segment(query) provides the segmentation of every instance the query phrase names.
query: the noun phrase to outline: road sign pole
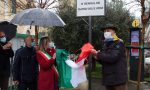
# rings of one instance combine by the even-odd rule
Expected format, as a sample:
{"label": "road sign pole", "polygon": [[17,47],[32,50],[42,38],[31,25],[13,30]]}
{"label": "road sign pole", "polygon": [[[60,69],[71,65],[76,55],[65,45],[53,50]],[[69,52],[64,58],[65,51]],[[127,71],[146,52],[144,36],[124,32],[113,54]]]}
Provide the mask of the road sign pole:
{"label": "road sign pole", "polygon": [[[92,56],[90,56],[89,59],[89,68],[88,66],[89,70],[89,73],[88,71],[89,77],[89,90],[92,90],[91,83],[91,77],[92,65]],[[92,28],[90,27],[92,27],[91,23],[92,25],[91,21],[92,23],[91,16],[89,16],[89,33],[88,37],[89,39],[89,43],[92,43]]]}
{"label": "road sign pole", "polygon": [[[91,16],[104,16],[105,14],[105,6],[106,2],[105,1],[107,0],[77,0],[77,15],[78,17],[87,16],[89,17],[89,25],[88,23],[89,27],[89,34],[88,32],[89,36],[88,34],[89,43],[92,43],[92,25],[91,21],[92,22],[91,18],[93,17]],[[88,89],[89,87],[89,90],[92,90],[91,83],[91,78],[92,64],[92,56],[90,56],[89,59],[88,63],[89,61],[88,73],[89,85]]]}

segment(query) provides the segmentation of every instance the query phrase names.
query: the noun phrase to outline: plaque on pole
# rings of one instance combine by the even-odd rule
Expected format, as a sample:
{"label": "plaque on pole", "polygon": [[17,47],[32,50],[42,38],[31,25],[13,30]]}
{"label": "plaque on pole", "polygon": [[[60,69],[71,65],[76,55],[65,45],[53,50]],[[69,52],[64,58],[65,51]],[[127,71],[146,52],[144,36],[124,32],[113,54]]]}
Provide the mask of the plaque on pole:
{"label": "plaque on pole", "polygon": [[77,16],[104,16],[105,14],[105,0],[77,0]]}

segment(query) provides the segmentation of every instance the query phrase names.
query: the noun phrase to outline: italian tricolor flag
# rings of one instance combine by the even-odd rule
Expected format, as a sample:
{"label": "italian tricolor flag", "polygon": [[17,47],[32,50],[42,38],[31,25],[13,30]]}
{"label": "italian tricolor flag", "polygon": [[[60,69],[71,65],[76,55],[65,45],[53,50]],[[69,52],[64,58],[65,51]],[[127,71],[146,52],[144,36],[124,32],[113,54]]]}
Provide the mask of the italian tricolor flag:
{"label": "italian tricolor flag", "polygon": [[89,43],[86,44],[82,46],[84,47],[81,48],[81,52],[78,58],[75,62],[69,59],[68,56],[69,55],[68,52],[62,49],[57,49],[56,56],[57,67],[59,75],[59,87],[68,88],[75,88],[81,83],[87,81],[86,73],[84,63],[85,60],[89,55],[91,51],[92,48],[93,50],[93,46]]}

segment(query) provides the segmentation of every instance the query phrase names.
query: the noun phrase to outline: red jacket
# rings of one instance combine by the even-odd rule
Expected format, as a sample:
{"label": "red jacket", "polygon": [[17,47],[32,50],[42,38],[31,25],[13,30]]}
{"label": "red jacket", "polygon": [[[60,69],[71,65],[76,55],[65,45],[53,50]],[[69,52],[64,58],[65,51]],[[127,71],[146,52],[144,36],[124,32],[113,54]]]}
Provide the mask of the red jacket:
{"label": "red jacket", "polygon": [[[55,60],[51,58],[52,59],[49,59],[45,56],[43,52],[39,51],[37,53],[37,59],[39,63],[40,67],[39,75],[38,80],[38,90],[59,90],[58,83],[58,75],[57,71],[54,66]],[[48,49],[47,52],[52,56],[55,52],[56,51],[50,50],[52,49]]]}

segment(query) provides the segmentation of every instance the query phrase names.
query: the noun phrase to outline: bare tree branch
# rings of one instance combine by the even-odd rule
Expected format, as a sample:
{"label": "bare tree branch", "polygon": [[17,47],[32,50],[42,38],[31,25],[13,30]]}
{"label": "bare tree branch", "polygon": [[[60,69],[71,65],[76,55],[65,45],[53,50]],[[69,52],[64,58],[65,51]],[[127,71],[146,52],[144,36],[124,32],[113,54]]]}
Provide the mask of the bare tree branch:
{"label": "bare tree branch", "polygon": [[42,5],[42,7],[43,9],[50,0],[45,0],[45,1]]}
{"label": "bare tree branch", "polygon": [[133,8],[133,7],[138,5],[139,6],[141,4],[134,4],[136,5],[132,5],[127,11],[128,11]]}
{"label": "bare tree branch", "polygon": [[141,0],[135,0],[140,3],[141,3]]}
{"label": "bare tree branch", "polygon": [[59,8],[61,6],[54,6],[56,7],[47,8],[45,9],[50,9]]}
{"label": "bare tree branch", "polygon": [[124,4],[127,5],[132,4],[136,2],[137,1],[131,1],[131,2]]}
{"label": "bare tree branch", "polygon": [[55,3],[58,1],[56,0],[52,0],[54,1],[49,4],[47,4],[45,8],[50,8],[48,7]]}

